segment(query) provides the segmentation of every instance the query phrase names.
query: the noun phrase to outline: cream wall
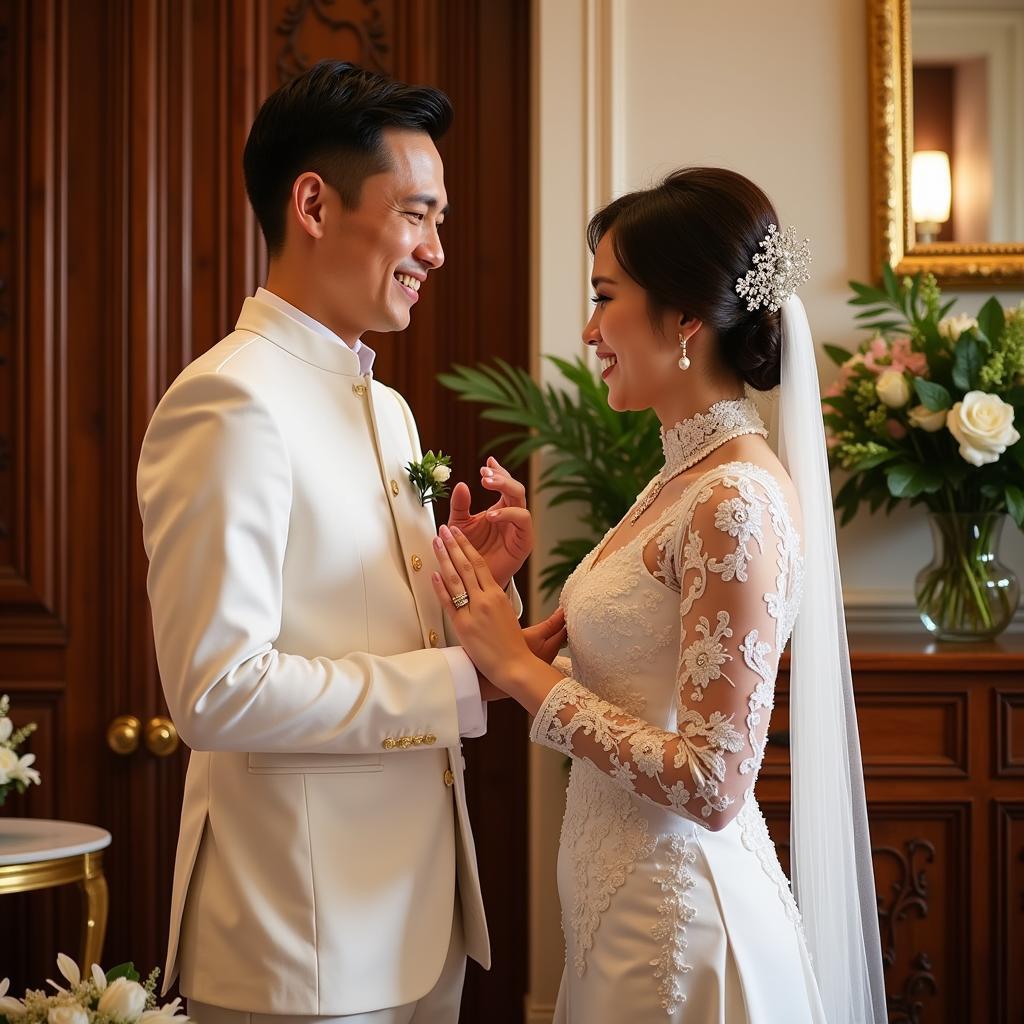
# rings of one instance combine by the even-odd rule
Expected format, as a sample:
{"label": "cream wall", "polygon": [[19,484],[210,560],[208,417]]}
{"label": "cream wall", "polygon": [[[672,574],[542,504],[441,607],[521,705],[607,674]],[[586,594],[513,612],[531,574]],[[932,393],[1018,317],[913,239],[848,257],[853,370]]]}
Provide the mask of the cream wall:
{"label": "cream wall", "polygon": [[[714,164],[738,169],[756,180],[774,200],[783,221],[811,239],[814,258],[811,281],[801,291],[817,339],[851,347],[859,339],[846,300],[848,278],[869,278],[867,65],[865,0],[534,0],[534,368],[550,379],[537,360],[540,352],[570,356],[580,351],[590,270],[582,233],[590,210],[617,193],[654,183],[665,171],[685,164]],[[889,518],[865,516],[840,532],[840,554],[850,620],[914,620],[911,586],[915,572],[929,560],[930,546],[923,510],[901,511]],[[531,1022],[549,1021],[563,953],[553,875],[564,780],[557,758],[535,748],[531,754]],[[1003,544],[1007,562],[1024,574],[1024,540],[1012,527]],[[566,522],[539,509],[540,550],[545,550]],[[988,293],[965,296],[965,310],[974,311]],[[544,610],[535,591],[533,608]],[[823,379],[832,371],[821,361]]]}

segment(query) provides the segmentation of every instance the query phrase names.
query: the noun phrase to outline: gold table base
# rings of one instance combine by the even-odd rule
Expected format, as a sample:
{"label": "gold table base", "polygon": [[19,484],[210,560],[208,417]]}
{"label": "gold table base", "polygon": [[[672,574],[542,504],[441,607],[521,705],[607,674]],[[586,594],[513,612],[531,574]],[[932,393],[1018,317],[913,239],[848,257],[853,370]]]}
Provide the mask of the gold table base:
{"label": "gold table base", "polygon": [[84,977],[93,963],[99,963],[106,930],[108,911],[108,888],[102,869],[102,850],[52,860],[23,864],[0,865],[0,894],[26,892],[77,883],[82,891],[83,914],[81,967]]}

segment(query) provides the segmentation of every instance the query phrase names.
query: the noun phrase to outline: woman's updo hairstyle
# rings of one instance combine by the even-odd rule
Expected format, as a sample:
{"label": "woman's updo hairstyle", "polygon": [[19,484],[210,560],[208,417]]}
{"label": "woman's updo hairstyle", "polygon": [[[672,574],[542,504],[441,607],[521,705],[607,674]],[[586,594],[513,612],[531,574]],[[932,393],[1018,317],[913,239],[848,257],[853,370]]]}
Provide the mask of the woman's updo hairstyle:
{"label": "woman's updo hairstyle", "polygon": [[748,313],[746,301],[735,290],[736,282],[753,268],[753,257],[772,225],[779,223],[774,207],[763,191],[742,175],[725,169],[696,167],[674,171],[655,187],[627,194],[611,202],[592,217],[586,234],[592,254],[600,241],[611,230],[613,252],[624,271],[646,291],[653,321],[672,308],[698,319],[717,332],[722,359],[749,387],[766,392],[779,384],[781,356],[781,317],[763,307]]}

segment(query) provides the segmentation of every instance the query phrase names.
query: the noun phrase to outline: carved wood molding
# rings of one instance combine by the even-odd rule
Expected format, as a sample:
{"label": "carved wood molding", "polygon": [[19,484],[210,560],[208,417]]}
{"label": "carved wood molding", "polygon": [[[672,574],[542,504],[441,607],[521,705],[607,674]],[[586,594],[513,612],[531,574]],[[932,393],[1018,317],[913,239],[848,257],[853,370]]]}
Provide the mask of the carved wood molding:
{"label": "carved wood molding", "polygon": [[995,1020],[1010,1020],[1010,990],[1014,985],[1020,990],[1021,982],[1011,979],[1011,973],[1019,970],[1020,941],[1024,936],[1024,802],[996,800],[993,805],[993,860],[994,864],[992,925],[995,956],[993,984],[995,996]]}
{"label": "carved wood molding", "polygon": [[[890,1020],[894,1024],[921,1024],[935,1007],[953,1007],[954,1001],[968,1002],[969,975],[963,965],[967,963],[968,885],[967,871],[970,836],[970,805],[957,803],[919,806],[896,804],[873,804],[868,808],[873,832],[883,831],[876,826],[890,823],[901,826],[905,836],[897,843],[880,843],[871,850],[877,878],[887,864],[897,870],[888,890],[877,895],[884,967],[888,980],[886,997]],[[935,963],[935,949],[921,948],[899,954],[909,939],[900,933],[911,920],[924,920],[930,916],[934,899],[944,911],[945,940],[935,937],[936,947],[944,953],[945,965]],[[909,832],[917,823],[937,825],[944,830],[944,845],[939,849],[932,840]],[[928,869],[941,864],[945,892],[934,893]],[[960,976],[946,975],[947,989],[952,982],[953,990],[942,991],[943,965],[947,971],[962,969]],[[905,964],[903,977],[896,979],[890,975],[900,959]]]}
{"label": "carved wood molding", "polygon": [[275,29],[276,34],[285,38],[276,60],[276,67],[280,84],[286,82],[300,74],[311,66],[310,59],[300,40],[307,18],[333,36],[339,33],[346,33],[355,43],[356,51],[352,58],[356,63],[373,70],[389,73],[394,71],[392,57],[394,47],[378,0],[362,0],[344,5],[351,9],[347,16],[338,13],[335,0],[293,0],[286,9]]}
{"label": "carved wood molding", "polygon": [[1018,750],[1024,749],[1024,735],[1014,736],[1014,727],[1024,733],[1024,691],[1017,690],[1009,691],[999,690],[994,693],[995,705],[994,735],[992,746],[995,753],[995,775],[1001,778],[1012,778],[1024,776],[1024,758],[1014,752],[1015,743]]}

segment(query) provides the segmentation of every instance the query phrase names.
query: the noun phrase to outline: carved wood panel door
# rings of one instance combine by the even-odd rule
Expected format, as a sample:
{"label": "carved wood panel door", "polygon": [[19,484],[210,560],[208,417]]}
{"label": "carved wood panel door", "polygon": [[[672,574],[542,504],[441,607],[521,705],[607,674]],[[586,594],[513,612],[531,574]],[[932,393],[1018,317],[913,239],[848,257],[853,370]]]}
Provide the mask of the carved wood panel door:
{"label": "carved wood panel door", "polygon": [[[497,357],[528,366],[529,3],[504,0],[0,0],[0,692],[11,693],[16,722],[39,722],[31,743],[44,783],[4,806],[1,815],[63,818],[102,825],[114,835],[105,863],[112,898],[104,964],[133,958],[143,972],[162,962],[186,750],[159,756],[142,740],[130,755],[112,752],[106,734],[117,716],[134,716],[142,729],[166,712],[154,661],[134,479],[139,446],[155,402],[184,365],[231,330],[242,301],[264,277],[265,256],[243,192],[241,153],[249,124],[262,98],[288,77],[321,57],[339,57],[448,90],[456,108],[455,126],[441,147],[453,213],[445,229],[446,268],[418,305],[412,327],[400,336],[369,339],[378,352],[375,374],[407,395],[426,445],[451,451],[458,472],[475,481],[479,448],[490,434],[467,406],[457,408],[434,380],[443,369]],[[464,1021],[520,1021],[526,982],[526,719],[514,708],[492,708],[488,738],[467,748],[468,784],[494,947],[495,970],[468,973]],[[77,893],[68,889],[1,897],[0,976],[10,975],[15,992],[52,976],[57,951],[78,952],[81,910]]]}

